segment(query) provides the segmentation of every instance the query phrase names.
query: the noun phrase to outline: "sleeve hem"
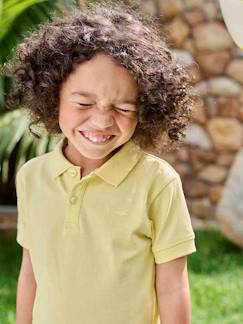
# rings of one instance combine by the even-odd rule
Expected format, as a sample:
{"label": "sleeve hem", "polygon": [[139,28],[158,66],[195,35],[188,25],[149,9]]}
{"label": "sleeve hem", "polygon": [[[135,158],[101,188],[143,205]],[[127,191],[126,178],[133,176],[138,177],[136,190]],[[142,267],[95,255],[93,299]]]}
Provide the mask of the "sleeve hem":
{"label": "sleeve hem", "polygon": [[196,252],[196,249],[194,237],[195,236],[191,237],[185,241],[180,242],[168,248],[157,250],[153,250],[156,265],[157,264],[167,262],[180,257]]}
{"label": "sleeve hem", "polygon": [[24,239],[19,235],[17,235],[16,240],[17,243],[23,247],[29,250],[30,249],[30,245],[29,242]]}

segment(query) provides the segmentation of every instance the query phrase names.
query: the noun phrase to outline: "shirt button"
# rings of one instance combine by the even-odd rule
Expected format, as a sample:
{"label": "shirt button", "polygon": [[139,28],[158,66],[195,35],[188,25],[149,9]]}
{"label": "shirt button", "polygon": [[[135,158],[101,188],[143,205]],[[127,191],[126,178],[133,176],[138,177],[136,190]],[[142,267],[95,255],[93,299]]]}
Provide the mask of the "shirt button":
{"label": "shirt button", "polygon": [[69,176],[74,177],[77,175],[77,171],[74,169],[72,168],[68,170],[68,172]]}
{"label": "shirt button", "polygon": [[71,196],[70,201],[71,204],[75,204],[77,200],[77,196]]}

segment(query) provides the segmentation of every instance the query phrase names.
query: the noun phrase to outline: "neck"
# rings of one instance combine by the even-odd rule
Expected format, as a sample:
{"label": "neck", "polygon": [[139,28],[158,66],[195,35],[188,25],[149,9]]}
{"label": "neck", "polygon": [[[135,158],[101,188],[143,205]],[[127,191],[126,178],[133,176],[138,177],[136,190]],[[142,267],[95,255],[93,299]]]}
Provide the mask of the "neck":
{"label": "neck", "polygon": [[101,159],[91,159],[86,157],[81,154],[76,149],[72,144],[67,141],[66,141],[64,146],[62,150],[65,157],[68,160],[74,165],[79,166],[81,169],[81,176],[83,177],[102,165],[116,152],[111,152],[114,153]]}

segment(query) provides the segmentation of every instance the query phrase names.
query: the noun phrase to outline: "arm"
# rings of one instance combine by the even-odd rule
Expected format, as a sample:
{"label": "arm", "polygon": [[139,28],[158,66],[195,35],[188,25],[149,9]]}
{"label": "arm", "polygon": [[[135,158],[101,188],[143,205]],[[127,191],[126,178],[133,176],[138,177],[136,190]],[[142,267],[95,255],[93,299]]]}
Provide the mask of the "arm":
{"label": "arm", "polygon": [[32,313],[35,296],[36,288],[36,283],[33,271],[30,255],[27,249],[23,248],[23,253],[22,262],[19,275],[17,287],[16,306],[16,324],[32,324]]}
{"label": "arm", "polygon": [[161,324],[191,324],[191,310],[190,291],[188,279],[187,266],[187,260],[186,255],[182,257],[178,258],[171,261],[159,264],[156,264],[156,291]]}

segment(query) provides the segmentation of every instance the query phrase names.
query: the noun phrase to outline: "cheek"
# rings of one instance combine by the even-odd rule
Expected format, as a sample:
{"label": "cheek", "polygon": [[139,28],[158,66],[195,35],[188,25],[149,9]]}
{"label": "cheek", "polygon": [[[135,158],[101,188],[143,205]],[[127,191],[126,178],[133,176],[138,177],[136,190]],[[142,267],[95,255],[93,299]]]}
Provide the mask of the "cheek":
{"label": "cheek", "polygon": [[130,134],[133,133],[136,127],[138,120],[137,122],[137,118],[132,118],[122,117],[122,119],[121,119],[119,124],[120,128]]}
{"label": "cheek", "polygon": [[59,124],[62,128],[65,124],[66,122],[67,124],[67,119],[65,111],[61,110],[59,110]]}
{"label": "cheek", "polygon": [[60,109],[59,112],[59,123],[63,125],[70,125],[75,123],[75,121],[78,122],[79,118],[78,119],[78,115],[74,110],[68,109]]}

